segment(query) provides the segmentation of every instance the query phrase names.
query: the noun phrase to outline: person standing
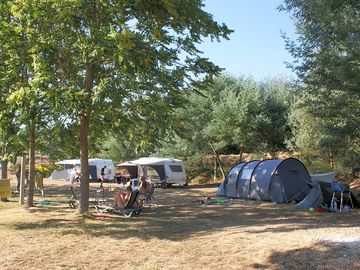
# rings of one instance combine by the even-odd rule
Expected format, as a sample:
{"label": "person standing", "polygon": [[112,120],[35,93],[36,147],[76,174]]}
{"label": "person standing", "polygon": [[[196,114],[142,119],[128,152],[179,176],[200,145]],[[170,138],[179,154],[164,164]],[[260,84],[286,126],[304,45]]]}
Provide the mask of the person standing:
{"label": "person standing", "polygon": [[141,176],[141,180],[139,189],[140,193],[140,197],[142,201],[144,201],[148,192],[149,192],[149,184],[146,180],[144,176]]}
{"label": "person standing", "polygon": [[45,171],[45,167],[44,167],[41,165],[40,165],[36,167],[35,176],[35,185],[36,189],[40,191],[42,195],[43,197],[44,195],[44,187],[43,180]]}
{"label": "person standing", "polygon": [[106,165],[101,169],[101,180],[100,178],[101,181],[100,188],[104,187],[103,186],[105,173]]}
{"label": "person standing", "polygon": [[17,182],[16,191],[19,192],[20,190],[20,182],[21,170],[21,166],[19,166],[16,172],[16,176]]}

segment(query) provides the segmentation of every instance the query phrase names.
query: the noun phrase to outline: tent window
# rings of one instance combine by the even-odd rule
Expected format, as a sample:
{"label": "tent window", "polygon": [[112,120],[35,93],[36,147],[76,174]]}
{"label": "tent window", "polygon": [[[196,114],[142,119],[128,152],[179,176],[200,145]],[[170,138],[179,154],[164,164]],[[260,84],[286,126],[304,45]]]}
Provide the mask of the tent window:
{"label": "tent window", "polygon": [[250,179],[253,171],[253,168],[249,169],[245,169],[243,170],[241,175],[241,179]]}
{"label": "tent window", "polygon": [[172,172],[182,172],[183,170],[182,171],[182,166],[178,165],[169,165],[170,168]]}
{"label": "tent window", "polygon": [[232,173],[230,174],[228,180],[229,178],[228,183],[233,184],[236,182],[237,178],[237,174],[236,173]]}

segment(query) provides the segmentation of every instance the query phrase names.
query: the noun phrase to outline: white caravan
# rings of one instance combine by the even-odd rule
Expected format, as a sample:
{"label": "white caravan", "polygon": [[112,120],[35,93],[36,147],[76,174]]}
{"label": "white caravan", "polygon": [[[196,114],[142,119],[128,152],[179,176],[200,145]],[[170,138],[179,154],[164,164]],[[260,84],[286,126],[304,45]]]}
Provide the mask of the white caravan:
{"label": "white caravan", "polygon": [[186,177],[185,167],[183,161],[178,159],[168,158],[149,157],[145,157],[139,159],[122,163],[115,165],[118,167],[127,169],[131,177],[139,177],[143,176],[147,179],[159,184],[163,187],[167,186],[171,186],[173,184],[177,184],[185,186],[188,184]]}
{"label": "white caravan", "polygon": [[[115,168],[114,164],[112,160],[104,159],[89,159],[89,165],[90,181],[92,182],[96,182],[100,180],[101,178],[101,169],[105,166],[106,166],[105,170],[104,179],[108,181],[110,181],[114,180],[114,172]],[[70,160],[65,160],[55,163],[63,167],[63,170],[61,171],[54,172],[51,176],[52,179],[59,179],[59,177],[63,177],[66,173],[67,177],[66,178],[70,178],[71,173],[72,175],[72,170],[76,167],[81,166],[80,160],[78,159],[74,159]]]}

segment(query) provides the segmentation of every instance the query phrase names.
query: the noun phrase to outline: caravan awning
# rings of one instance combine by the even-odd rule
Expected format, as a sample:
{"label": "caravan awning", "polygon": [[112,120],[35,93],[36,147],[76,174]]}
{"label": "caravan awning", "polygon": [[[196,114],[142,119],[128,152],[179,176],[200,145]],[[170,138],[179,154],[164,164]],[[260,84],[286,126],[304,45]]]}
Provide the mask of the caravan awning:
{"label": "caravan awning", "polygon": [[121,167],[134,166],[138,166],[138,164],[136,164],[129,162],[122,162],[124,163],[120,163],[115,166],[117,167]]}
{"label": "caravan awning", "polygon": [[78,159],[74,159],[70,160],[63,160],[56,163],[56,164],[63,165],[67,164],[74,165],[80,165],[80,160]]}
{"label": "caravan awning", "polygon": [[166,162],[171,161],[181,161],[176,159],[171,158],[167,158],[149,157],[145,157],[135,160],[129,161],[115,165],[118,166],[128,166],[147,165],[162,165]]}
{"label": "caravan awning", "polygon": [[311,180],[316,181],[321,181],[325,182],[332,183],[339,172],[337,171],[333,172],[317,174],[311,174]]}

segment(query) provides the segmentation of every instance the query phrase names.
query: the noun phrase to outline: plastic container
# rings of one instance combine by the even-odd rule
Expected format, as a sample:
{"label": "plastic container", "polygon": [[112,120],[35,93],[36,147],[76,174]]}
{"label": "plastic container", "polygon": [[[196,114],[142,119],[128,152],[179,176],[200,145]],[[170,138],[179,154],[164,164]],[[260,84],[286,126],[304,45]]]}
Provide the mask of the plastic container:
{"label": "plastic container", "polygon": [[334,210],[336,213],[337,209],[337,204],[336,200],[333,200],[332,205],[333,212]]}

